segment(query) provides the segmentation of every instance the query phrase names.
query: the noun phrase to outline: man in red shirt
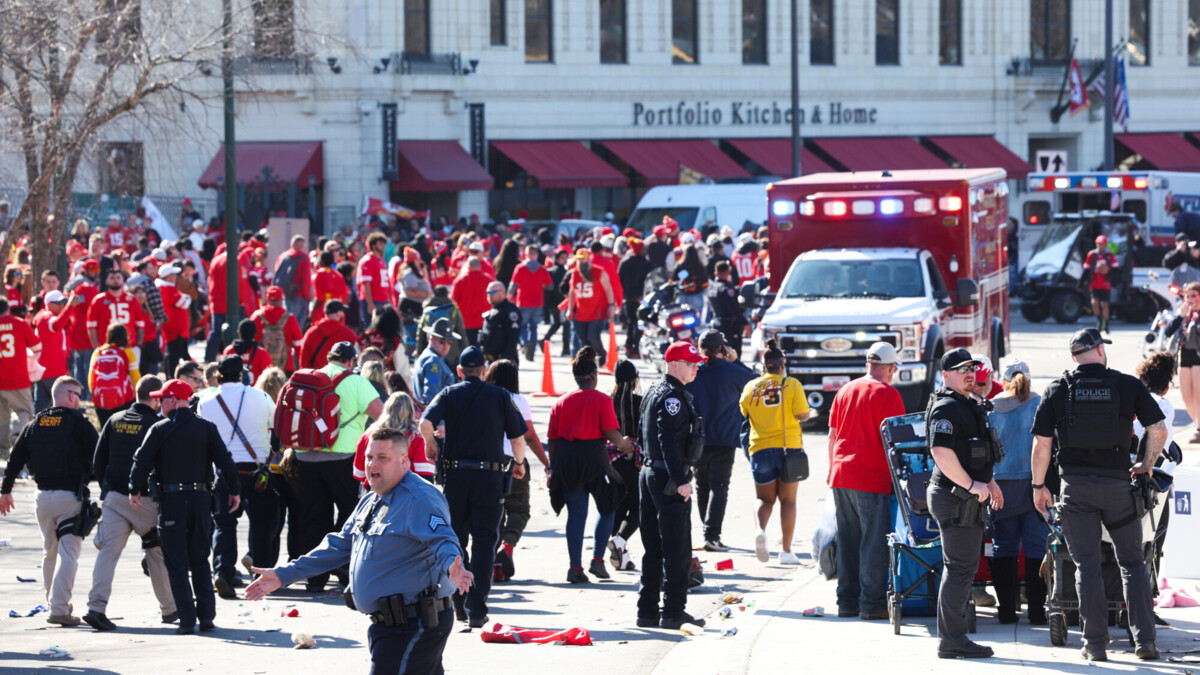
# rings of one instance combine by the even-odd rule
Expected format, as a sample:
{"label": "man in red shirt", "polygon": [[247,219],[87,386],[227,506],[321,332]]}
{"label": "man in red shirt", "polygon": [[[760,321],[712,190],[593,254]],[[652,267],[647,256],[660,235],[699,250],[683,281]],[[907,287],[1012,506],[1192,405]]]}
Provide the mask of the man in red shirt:
{"label": "man in red shirt", "polygon": [[189,360],[188,345],[191,332],[191,319],[190,314],[191,298],[179,290],[176,285],[182,270],[177,264],[168,264],[159,269],[156,285],[160,293],[164,310],[167,316],[167,320],[162,327],[163,339],[166,346],[166,375],[173,376],[179,363]]}
{"label": "man in red shirt", "polygon": [[57,378],[68,374],[66,336],[74,319],[74,313],[68,310],[73,297],[68,298],[61,291],[51,290],[44,296],[44,308],[37,313],[33,321],[35,335],[41,342],[43,346],[37,361],[44,369],[42,377],[34,386],[34,413],[40,412],[52,406],[53,402],[51,387]]}
{"label": "man in red shirt", "polygon": [[[266,305],[251,316],[257,327],[256,341],[270,353],[273,347],[274,337],[271,342],[265,340],[264,328],[269,327],[273,332],[280,331],[285,348],[283,362],[274,364],[290,373],[296,369],[293,351],[298,351],[302,345],[304,335],[295,316],[285,308],[285,292],[277,286],[269,286],[266,293]],[[271,354],[273,361],[276,356]]]}
{"label": "man in red shirt", "polygon": [[482,271],[479,259],[473,257],[468,259],[464,267],[466,271],[455,280],[451,288],[451,300],[458,306],[463,318],[463,324],[467,334],[468,344],[477,345],[479,332],[484,322],[483,314],[491,310],[491,305],[487,298],[487,287],[495,278]]}
{"label": "man in red shirt", "polygon": [[77,275],[68,280],[64,290],[71,294],[69,311],[74,316],[70,326],[66,333],[67,345],[70,351],[71,375],[81,382],[86,382],[93,349],[87,329],[87,313],[91,302],[100,292],[97,280],[100,272],[100,264],[95,260],[90,258],[76,262]]}
{"label": "man in red shirt", "polygon": [[864,620],[888,619],[886,595],[889,565],[886,537],[891,525],[890,497],[892,490],[891,476],[879,430],[883,418],[904,414],[904,405],[899,393],[890,383],[900,360],[893,345],[878,341],[868,350],[865,376],[854,380],[840,389],[834,397],[829,418],[829,445],[830,467],[828,479],[836,506],[838,587],[838,617],[860,616]]}
{"label": "man in red shirt", "polygon": [[376,305],[386,305],[389,300],[387,266],[382,257],[383,251],[387,243],[386,235],[379,232],[374,232],[367,237],[366,243],[368,250],[359,261],[357,269],[357,287],[363,326],[369,325]]}
{"label": "man in red shirt", "polygon": [[537,245],[531,244],[526,247],[526,260],[518,264],[514,270],[508,291],[509,295],[513,297],[521,315],[521,344],[527,360],[532,361],[538,340],[537,329],[540,319],[544,302],[544,291],[551,289],[553,282],[547,269],[542,263],[543,256]]}
{"label": "man in red shirt", "polygon": [[1092,272],[1089,288],[1091,292],[1093,312],[1098,322],[1098,328],[1108,333],[1108,327],[1110,307],[1111,285],[1110,276],[1119,268],[1119,263],[1115,255],[1109,251],[1107,237],[1103,235],[1098,235],[1095,240],[1096,248],[1087,254],[1084,265],[1084,270]]}
{"label": "man in red shirt", "polygon": [[330,348],[340,342],[356,343],[358,337],[344,324],[346,308],[339,300],[330,300],[325,304],[323,318],[314,323],[305,334],[301,343],[299,368],[315,369],[324,367],[328,362],[327,358]]}
{"label": "man in red shirt", "polygon": [[280,287],[284,294],[287,310],[293,316],[301,328],[307,323],[309,304],[313,298],[312,265],[308,255],[308,240],[302,235],[295,235],[292,239],[290,248],[279,256],[276,262],[272,279],[275,286]]}
{"label": "man in red shirt", "polygon": [[118,249],[122,249],[126,244],[127,234],[126,228],[122,225],[120,215],[113,214],[108,217],[108,224],[104,231],[104,236],[109,250],[114,251]]}
{"label": "man in red shirt", "polygon": [[[210,310],[212,324],[205,349],[205,360],[210,363],[214,363],[223,347],[221,331],[227,319],[226,270],[228,254],[224,244],[220,244],[210,264],[208,283]],[[253,301],[253,292],[248,280],[248,267],[239,264],[239,305],[244,309],[252,303],[257,308],[257,303]]]}
{"label": "man in red shirt", "polygon": [[[22,431],[33,416],[33,404],[27,352],[32,352],[37,357],[42,348],[41,342],[28,322],[10,314],[7,300],[0,298],[0,458],[8,459],[11,449],[11,439]],[[11,419],[14,412],[17,417],[17,428],[11,428]]]}
{"label": "man in red shirt", "polygon": [[567,301],[566,318],[572,322],[573,351],[577,351],[585,345],[590,345],[594,347],[601,362],[605,360],[607,353],[602,337],[606,322],[613,314],[615,307],[615,296],[607,274],[603,269],[590,263],[588,251],[581,249],[575,253],[575,269],[570,272],[569,290]]}
{"label": "man in red shirt", "polygon": [[131,346],[141,345],[144,340],[144,324],[145,318],[139,302],[129,293],[124,290],[125,277],[115,269],[110,271],[105,279],[106,292],[93,298],[87,313],[87,329],[93,350],[105,342],[100,336],[107,336],[107,328],[110,323],[125,325]]}
{"label": "man in red shirt", "polygon": [[[469,257],[465,260],[475,259],[479,261],[481,270],[490,277],[490,281],[495,279],[495,270],[491,261],[484,255],[485,247],[483,243],[479,241],[473,241],[468,245]],[[464,276],[468,270],[468,266],[465,263],[460,270],[457,276]]]}

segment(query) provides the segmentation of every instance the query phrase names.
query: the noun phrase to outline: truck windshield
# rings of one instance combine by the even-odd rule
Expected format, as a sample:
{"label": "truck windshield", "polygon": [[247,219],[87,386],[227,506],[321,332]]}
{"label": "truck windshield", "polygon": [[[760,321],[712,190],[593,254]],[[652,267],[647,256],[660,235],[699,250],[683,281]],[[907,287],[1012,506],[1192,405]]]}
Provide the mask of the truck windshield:
{"label": "truck windshield", "polygon": [[1084,225],[1078,221],[1054,220],[1043,233],[1036,246],[1033,254],[1026,265],[1025,274],[1032,277],[1047,274],[1056,274],[1061,270]]}
{"label": "truck windshield", "polygon": [[924,297],[925,291],[919,263],[916,259],[890,259],[886,260],[860,261],[801,260],[796,262],[780,295],[784,298],[869,298]]}
{"label": "truck windshield", "polygon": [[663,224],[663,216],[669,216],[679,223],[679,228],[681,232],[691,229],[695,223],[699,211],[699,207],[664,207],[662,208],[638,208],[631,216],[627,226],[643,233],[650,232],[655,226]]}

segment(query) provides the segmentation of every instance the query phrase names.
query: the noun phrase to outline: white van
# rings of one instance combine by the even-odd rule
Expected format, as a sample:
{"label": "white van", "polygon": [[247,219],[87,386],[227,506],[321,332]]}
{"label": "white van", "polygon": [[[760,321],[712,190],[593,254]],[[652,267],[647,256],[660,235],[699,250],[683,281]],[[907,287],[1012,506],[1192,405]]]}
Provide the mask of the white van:
{"label": "white van", "polygon": [[694,228],[703,233],[707,226],[728,226],[736,233],[741,231],[744,223],[749,222],[756,228],[766,223],[767,214],[767,192],[765,183],[752,184],[708,184],[661,186],[652,188],[642,197],[629,219],[628,226],[642,233],[647,233],[662,222],[664,214],[679,222],[681,232]]}

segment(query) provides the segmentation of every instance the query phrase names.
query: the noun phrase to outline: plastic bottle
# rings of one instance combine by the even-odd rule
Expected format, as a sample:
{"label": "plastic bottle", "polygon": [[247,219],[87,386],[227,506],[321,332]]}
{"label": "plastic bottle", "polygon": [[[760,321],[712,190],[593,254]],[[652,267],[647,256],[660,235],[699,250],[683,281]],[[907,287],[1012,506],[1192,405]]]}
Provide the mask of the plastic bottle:
{"label": "plastic bottle", "polygon": [[728,626],[721,631],[720,636],[723,638],[731,637],[737,635],[738,631],[737,626]]}

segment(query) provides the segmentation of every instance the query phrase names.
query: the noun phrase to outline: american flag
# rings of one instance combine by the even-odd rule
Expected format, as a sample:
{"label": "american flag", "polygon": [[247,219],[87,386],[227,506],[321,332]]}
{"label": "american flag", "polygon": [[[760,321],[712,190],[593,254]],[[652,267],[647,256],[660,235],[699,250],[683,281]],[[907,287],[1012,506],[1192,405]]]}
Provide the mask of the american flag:
{"label": "american flag", "polygon": [[[1114,68],[1117,82],[1114,104],[1114,124],[1121,126],[1126,133],[1128,131],[1129,101],[1126,79],[1125,62],[1124,54],[1117,58]],[[1093,86],[1103,101],[1106,94],[1106,88],[1105,73],[1101,72],[1094,82]]]}

